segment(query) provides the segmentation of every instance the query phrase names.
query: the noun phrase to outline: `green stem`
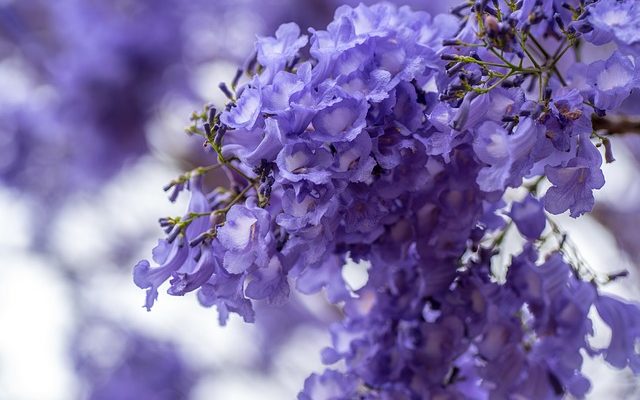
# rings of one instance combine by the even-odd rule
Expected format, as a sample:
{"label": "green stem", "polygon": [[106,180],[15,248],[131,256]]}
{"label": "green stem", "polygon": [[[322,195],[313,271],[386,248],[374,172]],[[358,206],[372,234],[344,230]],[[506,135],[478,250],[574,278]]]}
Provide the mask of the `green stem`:
{"label": "green stem", "polygon": [[519,68],[510,62],[503,56],[494,49],[490,44],[485,41],[485,44],[493,54],[511,68]]}
{"label": "green stem", "polygon": [[213,213],[226,215],[232,206],[236,204],[247,194],[249,190],[255,187],[256,181],[251,181],[249,185],[248,185],[229,202],[229,204],[222,209],[214,211],[215,212]]}
{"label": "green stem", "polygon": [[491,245],[492,249],[493,248],[500,246],[504,240],[508,232],[513,224],[513,220],[509,220],[504,228],[500,233],[494,240]]}
{"label": "green stem", "polygon": [[226,164],[226,166],[237,173],[241,176],[248,181],[252,181],[252,179],[238,168],[233,165],[229,160]]}
{"label": "green stem", "polygon": [[549,68],[554,68],[558,62],[564,55],[569,49],[573,47],[573,43],[568,43],[566,47],[565,48],[558,52],[562,46],[562,44],[561,44],[556,52],[553,57],[553,60]]}
{"label": "green stem", "polygon": [[503,82],[510,77],[514,75],[513,71],[505,75],[501,78],[494,84],[487,88],[474,88],[473,90],[477,92],[478,93],[484,94],[489,92],[497,87]]}
{"label": "green stem", "polygon": [[576,264],[574,267],[570,261],[569,263],[573,268],[574,272],[579,276],[593,282],[601,282],[602,280],[598,275],[587,263],[582,256],[577,247],[571,240],[567,234],[561,230],[559,225],[551,218],[547,214],[547,220],[555,234],[561,237],[560,243],[561,245],[558,251],[567,256],[573,258]]}
{"label": "green stem", "polygon": [[524,52],[533,65],[537,70],[540,70],[540,66],[536,61],[535,59],[529,51],[525,43],[525,39],[520,35],[518,35],[518,40]]}
{"label": "green stem", "polygon": [[539,189],[540,184],[546,179],[546,176],[545,175],[541,175],[530,185],[527,187],[530,193],[533,193],[531,194],[536,195]]}
{"label": "green stem", "polygon": [[[540,51],[543,55],[547,61],[551,58],[549,54],[546,50],[538,41],[534,36],[530,36],[531,39],[534,44]],[[551,68],[554,73],[558,76],[558,78],[563,86],[567,86],[566,80],[564,78],[554,63]]]}

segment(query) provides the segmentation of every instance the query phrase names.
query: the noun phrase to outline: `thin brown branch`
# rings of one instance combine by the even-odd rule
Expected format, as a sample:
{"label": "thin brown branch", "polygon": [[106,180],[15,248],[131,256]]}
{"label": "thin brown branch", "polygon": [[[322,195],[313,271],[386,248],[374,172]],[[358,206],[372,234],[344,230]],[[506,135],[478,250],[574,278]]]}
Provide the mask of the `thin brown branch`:
{"label": "thin brown branch", "polygon": [[640,133],[640,120],[638,119],[611,118],[595,117],[592,119],[593,129],[597,131],[605,131],[609,135],[616,135],[630,133]]}

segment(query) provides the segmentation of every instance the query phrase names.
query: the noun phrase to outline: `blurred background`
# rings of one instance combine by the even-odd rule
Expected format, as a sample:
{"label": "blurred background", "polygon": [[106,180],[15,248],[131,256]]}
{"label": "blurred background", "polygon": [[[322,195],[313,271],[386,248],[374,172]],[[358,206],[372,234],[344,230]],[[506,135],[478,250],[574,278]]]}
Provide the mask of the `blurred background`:
{"label": "blurred background", "polygon": [[[144,293],[132,283],[131,268],[139,259],[147,257],[162,233],[156,222],[159,217],[181,214],[185,198],[172,205],[161,188],[184,171],[207,161],[199,140],[183,134],[192,111],[201,110],[203,103],[223,104],[224,96],[216,85],[232,79],[237,67],[251,55],[255,35],[270,35],[283,22],[296,21],[302,28],[326,26],[336,6],[358,2],[342,0],[0,0],[0,400],[140,399],[293,399],[308,374],[321,369],[319,351],[330,341],[325,327],[337,317],[321,296],[294,298],[284,307],[259,310],[255,325],[246,325],[233,316],[225,328],[218,327],[216,311],[199,307],[194,296],[176,297],[162,296],[149,314],[142,307]],[[609,272],[630,269],[632,278],[610,284],[606,289],[632,299],[640,299],[639,281],[640,247],[637,231],[640,221],[640,140],[632,135],[614,137],[615,163],[606,166],[607,185],[599,194],[595,214],[576,220],[557,218],[593,269]],[[591,399],[638,399],[637,383],[627,373],[605,369],[597,360],[588,364],[589,373],[598,377]],[[453,1],[411,0],[397,2],[435,13],[447,11]],[[598,340],[606,340],[608,332],[598,326]]]}

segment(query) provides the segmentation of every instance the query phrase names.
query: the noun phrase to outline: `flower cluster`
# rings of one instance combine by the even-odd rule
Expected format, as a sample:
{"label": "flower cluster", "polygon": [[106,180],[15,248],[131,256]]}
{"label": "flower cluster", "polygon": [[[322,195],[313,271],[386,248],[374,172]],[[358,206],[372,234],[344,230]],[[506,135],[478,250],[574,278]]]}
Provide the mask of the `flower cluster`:
{"label": "flower cluster", "polygon": [[[329,301],[340,305],[345,318],[332,327],[333,346],[323,351],[323,361],[339,366],[308,378],[300,399],[528,398],[559,399],[567,393],[581,399],[591,386],[581,372],[583,354],[602,355],[613,366],[640,372],[635,342],[640,336],[640,309],[599,292],[597,278],[567,250],[568,242],[548,215],[569,211],[574,218],[592,209],[594,190],[603,187],[601,147],[607,161],[613,161],[606,133],[594,129],[593,118],[604,118],[640,85],[635,66],[633,40],[615,25],[597,22],[634,5],[629,2],[567,1],[560,7],[553,0],[468,1],[448,15],[435,16],[387,4],[339,8],[326,30],[311,30],[304,36],[296,24],[283,24],[273,37],[259,37],[254,58],[224,91],[231,100],[221,112],[210,106],[195,115],[189,133],[200,135],[219,163],[188,172],[166,186],[174,199],[186,188],[192,195],[186,215],[159,221],[168,234],[153,251],[155,266],[143,259],[134,269],[135,284],[148,291],[145,306],[150,310],[163,283],[169,280],[171,296],[195,291],[203,306],[216,306],[223,325],[231,312],[253,322],[253,302],[283,303],[293,286],[303,294],[324,290]],[[503,273],[490,266],[513,225],[527,242]],[[604,59],[587,65],[579,63],[579,42],[603,43],[604,38],[626,44]],[[592,306],[614,332],[607,349],[593,349],[589,344]],[[367,284],[355,290],[345,281],[342,269],[349,259],[369,266]],[[227,188],[207,189],[203,176],[213,168],[224,168],[231,182]],[[504,195],[508,188],[519,188],[527,196],[510,204]],[[540,191],[546,179],[552,186],[542,195]],[[569,64],[573,74],[564,78]]]}

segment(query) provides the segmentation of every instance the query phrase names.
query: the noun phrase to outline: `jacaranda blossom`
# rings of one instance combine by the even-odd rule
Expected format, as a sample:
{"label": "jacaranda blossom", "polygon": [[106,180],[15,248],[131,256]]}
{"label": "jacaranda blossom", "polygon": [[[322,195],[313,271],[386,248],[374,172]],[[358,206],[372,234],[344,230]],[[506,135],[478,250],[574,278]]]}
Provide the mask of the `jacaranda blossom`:
{"label": "jacaranda blossom", "polygon": [[[230,100],[220,111],[208,105],[188,131],[201,136],[213,156],[212,165],[194,170],[170,184],[192,192],[192,200],[185,216],[160,219],[168,235],[154,252],[157,268],[142,260],[133,271],[137,285],[147,290],[146,308],[150,308],[163,281],[170,281],[169,295],[182,295],[194,289],[203,306],[216,306],[222,323],[234,312],[247,321],[254,321],[254,303],[283,303],[293,289],[306,294],[322,291],[343,315],[330,329],[333,344],[322,352],[323,363],[331,366],[323,373],[308,377],[299,399],[540,399],[583,398],[592,385],[582,372],[583,357],[601,354],[613,367],[637,366],[636,329],[640,308],[602,295],[595,279],[565,247],[565,239],[548,215],[569,211],[574,218],[590,211],[594,204],[593,191],[604,186],[601,149],[608,149],[607,132],[595,132],[592,121],[621,104],[638,85],[632,58],[619,52],[587,66],[568,62],[582,37],[595,29],[588,19],[597,2],[569,1],[561,11],[554,1],[466,2],[447,15],[435,16],[388,4],[339,8],[325,30],[311,29],[305,35],[294,23],[281,26],[274,36],[256,40],[256,56],[242,78],[223,88]],[[521,250],[499,270],[492,266],[513,223],[526,241]],[[593,308],[614,331],[610,345],[601,351],[591,347]],[[198,178],[212,168],[225,169],[230,185],[211,190]],[[343,274],[346,263],[357,263],[366,269],[366,283],[357,287]],[[541,193],[545,181],[552,185]]]}

